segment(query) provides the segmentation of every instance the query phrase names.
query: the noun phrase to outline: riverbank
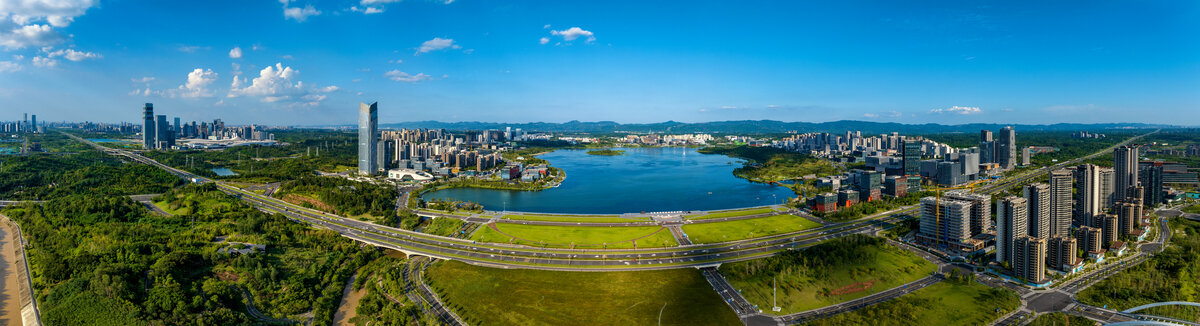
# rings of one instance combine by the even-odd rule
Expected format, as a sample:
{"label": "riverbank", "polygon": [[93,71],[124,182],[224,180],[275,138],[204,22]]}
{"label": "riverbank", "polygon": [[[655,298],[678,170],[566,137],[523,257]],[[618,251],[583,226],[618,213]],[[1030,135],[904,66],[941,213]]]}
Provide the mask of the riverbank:
{"label": "riverbank", "polygon": [[624,155],[625,152],[622,150],[604,149],[599,150],[590,150],[585,153],[590,155],[603,156],[617,156]]}

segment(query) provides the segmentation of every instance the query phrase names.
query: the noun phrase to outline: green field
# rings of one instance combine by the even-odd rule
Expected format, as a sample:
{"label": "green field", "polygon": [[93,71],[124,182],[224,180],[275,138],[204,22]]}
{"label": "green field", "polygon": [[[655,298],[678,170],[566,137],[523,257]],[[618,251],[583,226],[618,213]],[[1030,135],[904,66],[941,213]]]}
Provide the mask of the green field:
{"label": "green field", "polygon": [[986,324],[1011,311],[1019,305],[1019,298],[1009,291],[991,288],[972,281],[958,281],[946,280],[893,300],[862,309],[811,322],[806,325],[875,325],[884,322],[893,325],[981,325]]}
{"label": "green field", "polygon": [[682,226],[682,228],[692,242],[697,244],[722,242],[753,238],[785,233],[820,227],[820,224],[795,215],[786,214],[760,218],[710,223],[695,223]]}
{"label": "green field", "polygon": [[[670,246],[677,246],[678,244],[669,231],[658,226],[634,227],[582,227],[525,225],[504,223],[496,223],[495,227],[505,234],[493,230],[491,226],[484,225],[471,236],[471,240],[483,242],[513,243],[539,247],[544,245],[548,247],[569,248],[573,244],[578,248],[604,248],[607,242],[607,248],[635,248],[634,244],[631,240],[637,239],[637,248],[648,248]],[[521,239],[514,239],[506,234]]]}
{"label": "green field", "polygon": [[755,208],[757,209],[752,209],[728,211],[720,211],[688,218],[694,220],[707,219],[742,216],[764,214],[773,212],[773,209],[769,208]]}
{"label": "green field", "polygon": [[495,269],[475,266],[453,261],[445,261],[433,265],[426,273],[426,279],[442,299],[469,324],[476,325],[654,325],[659,323],[660,312],[662,325],[735,325],[741,323],[698,271],[692,269],[634,272],[559,272],[517,269]]}
{"label": "green field", "polygon": [[504,215],[502,219],[537,221],[565,222],[588,223],[618,223],[645,222],[651,221],[647,218],[623,218],[616,215],[573,216],[561,215]]}
{"label": "green field", "polygon": [[723,264],[720,269],[733,286],[742,291],[742,295],[752,303],[764,308],[772,305],[772,287],[776,288],[776,302],[783,310],[775,314],[782,315],[805,311],[851,300],[908,283],[930,275],[936,266],[922,258],[902,249],[887,244],[881,239],[862,236],[837,239],[799,251],[786,252],[777,256],[757,260]]}
{"label": "green field", "polygon": [[1032,326],[1064,326],[1077,325],[1079,326],[1094,325],[1094,322],[1084,317],[1075,316],[1060,312],[1053,312],[1040,315],[1029,324]]}

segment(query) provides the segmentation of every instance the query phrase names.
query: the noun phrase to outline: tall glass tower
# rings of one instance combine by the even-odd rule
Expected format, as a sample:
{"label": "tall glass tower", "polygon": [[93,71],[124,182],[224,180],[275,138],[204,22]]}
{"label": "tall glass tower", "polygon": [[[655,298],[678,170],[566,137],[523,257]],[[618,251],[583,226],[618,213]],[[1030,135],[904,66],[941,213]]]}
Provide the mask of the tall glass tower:
{"label": "tall glass tower", "polygon": [[377,140],[378,136],[377,117],[377,102],[369,104],[360,103],[359,114],[358,157],[358,173],[370,175],[377,173]]}
{"label": "tall glass tower", "polygon": [[157,138],[155,118],[152,103],[145,103],[144,110],[143,139],[143,149],[152,149],[156,148],[156,138]]}

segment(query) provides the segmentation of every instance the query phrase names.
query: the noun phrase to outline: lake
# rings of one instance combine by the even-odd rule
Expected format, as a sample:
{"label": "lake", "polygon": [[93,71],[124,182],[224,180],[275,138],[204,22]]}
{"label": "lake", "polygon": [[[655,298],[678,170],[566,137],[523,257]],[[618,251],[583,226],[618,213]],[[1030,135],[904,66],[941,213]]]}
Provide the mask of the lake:
{"label": "lake", "polygon": [[219,176],[231,176],[238,175],[237,173],[227,168],[213,168],[210,170]]}
{"label": "lake", "polygon": [[722,155],[698,153],[695,148],[618,148],[625,151],[625,155],[613,156],[586,155],[586,150],[559,150],[538,156],[549,161],[551,165],[564,170],[567,176],[561,186],[541,191],[521,191],[468,188],[445,189],[425,194],[423,198],[453,199],[480,203],[490,210],[559,213],[594,214],[727,209],[776,204],[788,197],[795,197],[794,193],[788,188],[751,182],[733,175],[732,171],[741,165],[742,160]]}

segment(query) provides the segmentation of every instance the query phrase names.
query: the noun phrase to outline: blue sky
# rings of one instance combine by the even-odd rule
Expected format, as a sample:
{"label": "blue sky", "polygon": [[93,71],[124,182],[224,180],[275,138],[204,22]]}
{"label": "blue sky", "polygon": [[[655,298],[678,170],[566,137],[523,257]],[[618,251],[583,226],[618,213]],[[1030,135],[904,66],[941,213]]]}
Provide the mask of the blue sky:
{"label": "blue sky", "polygon": [[355,122],[358,101],[379,101],[381,122],[428,120],[512,122],[548,121],[689,122],[750,119],[821,122],[844,119],[912,123],[970,123],[1143,122],[1200,125],[1200,1],[1081,1],[1077,2],[917,1],[520,1],[441,0],[262,1],[0,0],[0,120],[14,120],[27,111],[45,120],[138,121],[142,103],[153,102],[159,113],[189,121],[221,118],[230,123],[291,124],[342,124]]}

